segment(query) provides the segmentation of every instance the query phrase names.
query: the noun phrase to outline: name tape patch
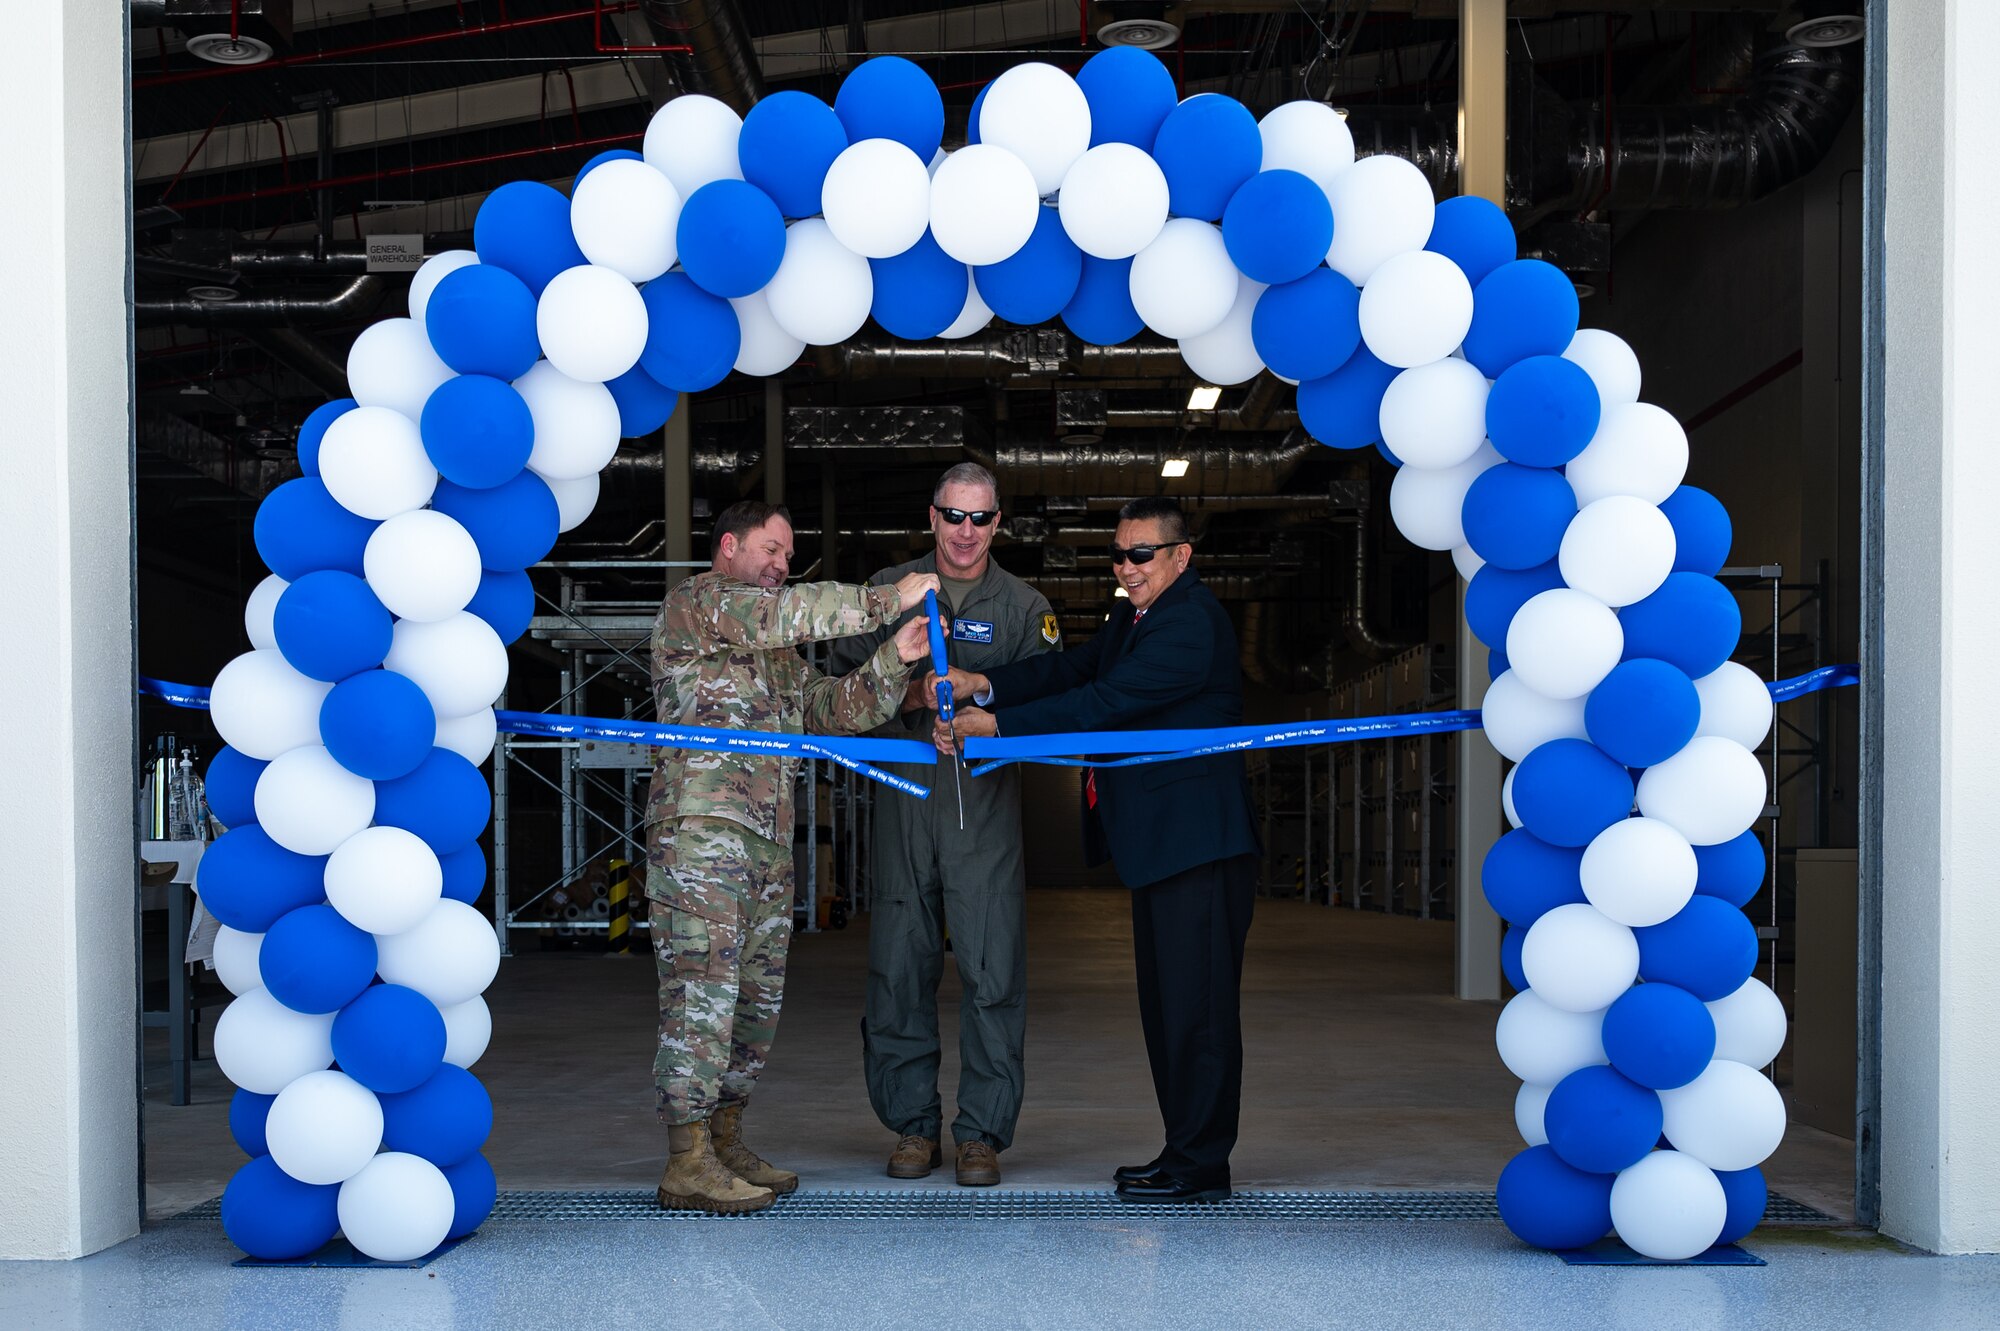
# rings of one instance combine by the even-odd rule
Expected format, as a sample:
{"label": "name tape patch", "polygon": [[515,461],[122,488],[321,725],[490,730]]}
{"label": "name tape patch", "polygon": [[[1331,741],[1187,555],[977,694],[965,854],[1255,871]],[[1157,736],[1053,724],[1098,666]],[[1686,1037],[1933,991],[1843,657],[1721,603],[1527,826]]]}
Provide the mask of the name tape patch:
{"label": "name tape patch", "polygon": [[964,619],[953,620],[951,635],[953,639],[961,641],[990,644],[993,640],[994,628],[993,623]]}

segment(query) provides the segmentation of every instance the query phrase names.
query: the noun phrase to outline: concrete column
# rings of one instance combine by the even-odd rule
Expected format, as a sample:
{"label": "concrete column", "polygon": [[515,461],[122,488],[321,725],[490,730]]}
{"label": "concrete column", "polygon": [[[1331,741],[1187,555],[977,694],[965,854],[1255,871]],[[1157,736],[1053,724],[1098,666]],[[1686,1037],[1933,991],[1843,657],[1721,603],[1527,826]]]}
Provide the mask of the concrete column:
{"label": "concrete column", "polygon": [[0,803],[9,823],[0,886],[12,908],[15,936],[0,978],[0,1258],[73,1258],[135,1235],[140,1217],[134,924],[136,910],[133,484],[126,35],[123,5],[79,4],[51,8],[37,25],[38,55],[0,83],[0,122],[11,125],[9,166],[17,187],[0,200],[0,289],[7,293],[7,318],[0,321],[0,401],[7,402],[6,444],[0,447],[0,553],[11,587],[10,647],[0,655],[0,694],[10,701],[7,759],[0,763]]}
{"label": "concrete column", "polygon": [[[682,393],[675,410],[663,429],[665,538],[664,557],[669,563],[684,562],[693,559],[692,520],[691,399]],[[671,567],[666,570],[666,584],[670,587],[689,576],[692,569]]]}
{"label": "concrete column", "polygon": [[784,448],[784,386],[782,378],[773,375],[764,381],[765,440],[764,457],[764,498],[767,503],[782,505],[786,503],[786,462]]}
{"label": "concrete column", "polygon": [[2000,657],[2000,620],[1993,588],[2000,565],[2000,453],[1992,444],[2000,414],[2000,330],[1991,318],[2000,272],[1991,226],[2000,208],[1992,145],[2000,129],[2000,88],[1985,57],[2000,41],[2000,8],[1985,0],[1918,0],[1870,9],[1884,79],[1879,164],[1883,171],[1882,322],[1881,471],[1880,632],[1870,659],[1887,723],[1873,738],[1880,764],[1880,1227],[1891,1235],[1938,1252],[2000,1251],[2000,988],[1993,979],[2000,950],[2000,900],[1992,869],[2000,853],[2000,769],[1992,758],[2000,717],[1993,665]]}

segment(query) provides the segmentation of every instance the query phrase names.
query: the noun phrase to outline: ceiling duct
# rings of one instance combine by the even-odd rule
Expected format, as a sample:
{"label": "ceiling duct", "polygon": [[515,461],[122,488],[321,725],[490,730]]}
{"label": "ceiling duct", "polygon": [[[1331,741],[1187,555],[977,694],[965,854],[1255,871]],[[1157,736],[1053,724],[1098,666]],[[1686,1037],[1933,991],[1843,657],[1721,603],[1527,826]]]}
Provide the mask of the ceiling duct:
{"label": "ceiling duct", "polygon": [[[1318,446],[1302,431],[1295,429],[1274,445],[1237,440],[1224,443],[1209,433],[1153,439],[1120,437],[1093,444],[1074,445],[1039,435],[1029,437],[1018,433],[995,444],[990,463],[1008,494],[1111,493],[1131,495],[1173,495],[1204,490],[1236,494],[1274,493],[1281,490],[1301,462]],[[1185,459],[1189,464],[1186,477],[1172,480],[1160,474],[1168,458]]]}
{"label": "ceiling duct", "polygon": [[977,335],[959,341],[903,342],[871,329],[838,346],[815,348],[815,363],[822,377],[860,379],[889,378],[943,378],[1004,380],[1014,385],[1047,384],[1064,377],[1149,380],[1178,377],[1187,373],[1177,343],[1146,334],[1124,345],[1105,347],[1089,344],[1057,328],[992,327]]}
{"label": "ceiling duct", "polygon": [[380,275],[360,274],[330,295],[303,296],[295,293],[248,296],[226,301],[141,297],[134,300],[134,312],[140,323],[179,323],[209,327],[260,327],[321,324],[359,320],[371,314],[387,294],[388,285]]}
{"label": "ceiling duct", "polygon": [[747,26],[735,0],[644,0],[643,12],[661,45],[686,45],[692,51],[662,53],[682,90],[714,96],[743,115],[766,94],[761,64]]}

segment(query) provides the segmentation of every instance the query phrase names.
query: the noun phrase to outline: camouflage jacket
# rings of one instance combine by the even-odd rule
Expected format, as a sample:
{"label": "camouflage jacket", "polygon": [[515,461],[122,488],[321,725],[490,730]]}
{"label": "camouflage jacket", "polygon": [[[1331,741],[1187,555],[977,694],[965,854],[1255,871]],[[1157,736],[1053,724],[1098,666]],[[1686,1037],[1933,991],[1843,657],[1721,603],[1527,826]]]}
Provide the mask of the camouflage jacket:
{"label": "camouflage jacket", "polygon": [[[879,725],[898,710],[911,667],[899,661],[893,642],[885,642],[858,671],[836,680],[811,667],[796,649],[804,643],[867,632],[899,617],[896,589],[815,582],[774,589],[747,584],[712,570],[687,579],[669,591],[654,623],[651,666],[656,716],[662,724],[798,733],[862,733]],[[789,846],[793,823],[793,786],[799,759],[739,753],[663,749],[654,770],[648,808],[649,860],[663,869],[675,863],[670,824],[681,817],[712,817],[733,820],[768,840]]]}

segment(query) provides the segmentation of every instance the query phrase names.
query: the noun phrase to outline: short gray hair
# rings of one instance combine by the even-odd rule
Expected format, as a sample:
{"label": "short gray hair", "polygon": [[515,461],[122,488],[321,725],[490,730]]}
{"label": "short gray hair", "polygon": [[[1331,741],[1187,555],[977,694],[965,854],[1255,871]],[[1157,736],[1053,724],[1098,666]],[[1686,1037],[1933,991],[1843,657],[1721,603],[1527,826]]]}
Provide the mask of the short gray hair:
{"label": "short gray hair", "polygon": [[932,502],[934,506],[940,502],[944,489],[955,484],[985,487],[993,494],[996,505],[1000,502],[997,481],[992,472],[978,463],[969,461],[957,464],[947,470],[939,479],[934,489]]}

